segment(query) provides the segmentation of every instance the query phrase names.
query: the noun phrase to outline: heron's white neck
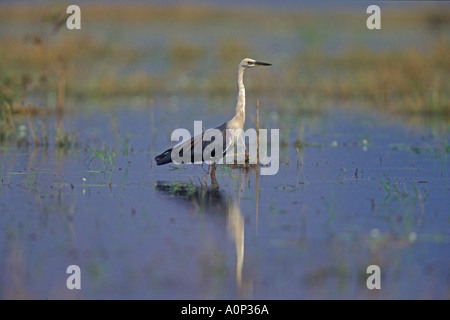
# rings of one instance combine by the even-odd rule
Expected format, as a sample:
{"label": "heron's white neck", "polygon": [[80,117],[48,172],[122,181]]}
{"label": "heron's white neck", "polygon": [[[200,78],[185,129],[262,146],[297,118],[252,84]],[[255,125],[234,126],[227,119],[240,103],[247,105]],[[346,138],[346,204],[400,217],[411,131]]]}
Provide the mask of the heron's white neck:
{"label": "heron's white neck", "polygon": [[238,72],[237,88],[238,90],[237,101],[235,113],[235,119],[238,120],[242,121],[242,127],[245,120],[245,103],[246,105],[245,90],[244,84],[243,82],[244,68],[239,67]]}

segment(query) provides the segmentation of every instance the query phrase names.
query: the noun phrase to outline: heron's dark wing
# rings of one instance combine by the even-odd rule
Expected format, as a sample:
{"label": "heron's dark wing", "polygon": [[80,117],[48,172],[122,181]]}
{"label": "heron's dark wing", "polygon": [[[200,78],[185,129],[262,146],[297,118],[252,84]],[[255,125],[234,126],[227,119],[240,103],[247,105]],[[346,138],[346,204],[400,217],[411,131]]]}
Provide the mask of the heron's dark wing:
{"label": "heron's dark wing", "polygon": [[[190,162],[192,163],[194,159],[194,149],[195,151],[194,145],[202,142],[202,135],[198,135],[190,139],[180,143],[173,147],[172,154],[179,157],[178,163],[183,162]],[[185,157],[185,152],[187,152],[191,154],[191,156],[184,161]]]}
{"label": "heron's dark wing", "polygon": [[218,162],[224,155],[226,151],[229,146],[228,140],[226,132],[226,124],[213,129],[207,130],[204,134],[202,143],[203,155],[203,161],[213,161]]}
{"label": "heron's dark wing", "polygon": [[[175,162],[187,162],[189,159],[192,164],[196,160],[206,161],[211,160],[218,160],[222,157],[226,150],[227,146],[230,146],[227,142],[226,131],[222,129],[223,125],[214,129],[218,131],[213,131],[213,129],[209,129],[203,133],[194,137],[189,140],[180,143],[175,146],[172,151],[172,155],[179,155],[179,161]],[[215,142],[215,138],[214,134],[220,136],[220,144],[211,145]],[[185,151],[186,152],[190,153],[190,159],[184,156]],[[205,148],[209,146],[209,148],[204,155]],[[221,153],[216,155],[216,151],[218,151]]]}

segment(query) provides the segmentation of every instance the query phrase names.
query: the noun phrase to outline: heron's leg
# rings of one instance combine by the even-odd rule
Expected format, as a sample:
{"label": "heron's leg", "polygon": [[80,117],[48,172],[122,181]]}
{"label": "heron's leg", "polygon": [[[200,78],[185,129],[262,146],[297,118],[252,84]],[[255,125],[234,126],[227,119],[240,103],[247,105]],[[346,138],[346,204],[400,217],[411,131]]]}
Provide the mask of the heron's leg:
{"label": "heron's leg", "polygon": [[215,175],[215,174],[217,167],[217,163],[215,162],[213,162],[210,166],[211,169],[210,172],[211,175]]}
{"label": "heron's leg", "polygon": [[[235,161],[237,156],[238,158],[241,154],[242,151],[243,153],[243,155],[246,159],[248,153],[246,147],[244,139],[242,134],[240,135],[235,137],[235,146],[233,147],[234,151],[233,156],[234,161]],[[243,146],[243,150],[239,147],[242,146]]]}
{"label": "heron's leg", "polygon": [[240,141],[237,143],[241,143],[243,146],[244,151],[245,163],[249,163],[249,153],[246,147],[245,141],[243,135],[240,135]]}
{"label": "heron's leg", "polygon": [[216,180],[216,176],[215,175],[217,167],[217,163],[215,162],[214,162],[210,165],[211,167],[210,173],[211,181],[211,186],[216,187],[218,186],[218,184]]}

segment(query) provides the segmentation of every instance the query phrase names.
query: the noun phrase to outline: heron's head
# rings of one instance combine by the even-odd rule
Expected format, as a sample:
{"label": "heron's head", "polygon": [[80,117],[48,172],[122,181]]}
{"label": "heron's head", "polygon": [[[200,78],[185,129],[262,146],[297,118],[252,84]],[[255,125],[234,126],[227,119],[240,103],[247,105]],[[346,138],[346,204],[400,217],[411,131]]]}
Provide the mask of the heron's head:
{"label": "heron's head", "polygon": [[254,60],[255,59],[246,58],[244,59],[243,59],[239,65],[240,69],[241,67],[245,69],[258,66],[269,66],[272,64],[268,63],[262,62]]}

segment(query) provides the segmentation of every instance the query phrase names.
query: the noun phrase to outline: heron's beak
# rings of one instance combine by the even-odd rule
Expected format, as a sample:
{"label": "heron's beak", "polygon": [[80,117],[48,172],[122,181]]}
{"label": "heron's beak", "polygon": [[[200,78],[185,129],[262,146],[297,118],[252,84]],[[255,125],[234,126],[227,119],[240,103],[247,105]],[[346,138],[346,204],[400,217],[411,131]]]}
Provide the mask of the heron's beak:
{"label": "heron's beak", "polygon": [[258,66],[271,66],[272,64],[270,63],[255,61],[255,65]]}

